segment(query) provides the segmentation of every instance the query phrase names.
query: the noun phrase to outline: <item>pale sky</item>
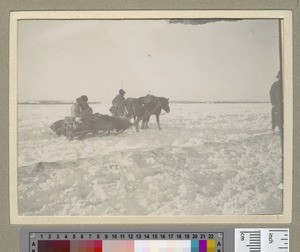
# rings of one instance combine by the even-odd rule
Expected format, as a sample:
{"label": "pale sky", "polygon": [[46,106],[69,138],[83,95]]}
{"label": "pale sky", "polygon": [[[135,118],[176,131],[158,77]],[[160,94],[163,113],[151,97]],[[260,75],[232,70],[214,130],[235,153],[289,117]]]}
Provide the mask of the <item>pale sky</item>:
{"label": "pale sky", "polygon": [[126,97],[140,97],[149,93],[159,96],[164,96],[174,100],[205,101],[269,101],[269,90],[279,70],[279,31],[278,20],[243,20],[231,22],[224,21],[194,25],[178,23],[170,23],[165,20],[78,20],[26,20],[18,22],[18,101],[37,100],[73,100],[84,94],[88,96],[90,101],[110,102],[122,87],[126,92]]}

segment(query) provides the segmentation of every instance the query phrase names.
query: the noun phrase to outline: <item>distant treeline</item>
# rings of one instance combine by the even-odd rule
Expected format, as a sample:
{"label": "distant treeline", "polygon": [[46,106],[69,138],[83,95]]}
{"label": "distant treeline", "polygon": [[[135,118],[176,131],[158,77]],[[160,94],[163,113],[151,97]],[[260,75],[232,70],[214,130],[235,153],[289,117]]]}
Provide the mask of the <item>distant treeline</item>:
{"label": "distant treeline", "polygon": [[[219,104],[217,103],[225,104],[229,104],[248,103],[271,103],[267,101],[175,101],[170,100],[170,103],[177,104]],[[60,101],[50,100],[52,101],[46,100],[43,100],[39,101],[32,101],[18,102],[18,104],[40,105],[47,105],[66,104],[74,104],[74,102],[68,101]],[[90,104],[101,104],[101,102],[87,102]]]}
{"label": "distant treeline", "polygon": [[[74,102],[68,101],[60,101],[50,100],[52,101],[48,100],[42,100],[40,101],[32,101],[18,102],[18,104],[22,104],[37,105],[43,104],[44,105],[48,105],[46,104],[50,105],[63,104],[74,104]],[[89,102],[89,104],[101,104],[101,102]]]}
{"label": "distant treeline", "polygon": [[206,104],[211,104],[209,103],[215,104],[222,103],[222,104],[226,103],[230,104],[243,103],[271,103],[268,101],[171,101],[170,99],[170,103],[188,104],[195,104],[199,103]]}

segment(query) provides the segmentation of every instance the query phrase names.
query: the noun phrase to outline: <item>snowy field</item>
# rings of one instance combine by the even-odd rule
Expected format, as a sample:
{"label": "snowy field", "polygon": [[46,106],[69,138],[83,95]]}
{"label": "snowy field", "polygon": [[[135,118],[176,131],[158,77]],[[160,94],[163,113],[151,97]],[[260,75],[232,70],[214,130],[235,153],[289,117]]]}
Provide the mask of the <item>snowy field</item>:
{"label": "snowy field", "polygon": [[[280,137],[278,133],[271,132],[270,104],[170,104],[171,112],[161,116],[162,132],[157,129],[154,116],[149,123],[150,129],[136,133],[133,128],[119,135],[102,136],[70,141],[63,137],[59,137],[49,128],[52,123],[69,115],[71,105],[18,105],[18,198],[20,215],[49,216],[76,215],[84,216],[99,215],[191,215],[214,214],[273,214],[282,213],[282,175]],[[94,112],[108,114],[109,105],[92,105]]]}

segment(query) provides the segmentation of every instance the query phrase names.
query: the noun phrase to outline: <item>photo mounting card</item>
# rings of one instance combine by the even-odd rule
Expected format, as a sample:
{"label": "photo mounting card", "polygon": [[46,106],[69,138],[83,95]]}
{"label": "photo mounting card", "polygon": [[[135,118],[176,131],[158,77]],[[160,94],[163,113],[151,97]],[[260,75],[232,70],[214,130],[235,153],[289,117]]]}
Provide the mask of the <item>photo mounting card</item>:
{"label": "photo mounting card", "polygon": [[293,121],[292,58],[292,19],[290,11],[84,11],[52,12],[12,12],[10,30],[10,211],[12,224],[156,224],[247,223],[287,223],[291,221],[292,184],[292,125]]}

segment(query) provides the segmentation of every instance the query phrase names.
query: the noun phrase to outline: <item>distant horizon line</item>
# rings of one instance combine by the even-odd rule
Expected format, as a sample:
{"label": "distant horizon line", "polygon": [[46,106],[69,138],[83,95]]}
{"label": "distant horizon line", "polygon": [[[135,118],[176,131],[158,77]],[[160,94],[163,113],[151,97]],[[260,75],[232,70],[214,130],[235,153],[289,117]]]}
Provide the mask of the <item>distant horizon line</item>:
{"label": "distant horizon line", "polygon": [[[180,100],[176,100],[172,101],[171,99],[170,103],[187,104],[207,103],[270,103],[270,101],[242,101],[244,100],[238,101],[225,101],[227,100],[221,101],[198,101]],[[17,102],[17,104],[26,105],[26,104],[31,105],[55,105],[62,104],[60,105],[68,104],[72,104],[76,103],[71,101],[55,100],[29,100],[31,101],[27,101]],[[100,101],[92,101],[87,103],[91,104],[102,104],[102,102]]]}

